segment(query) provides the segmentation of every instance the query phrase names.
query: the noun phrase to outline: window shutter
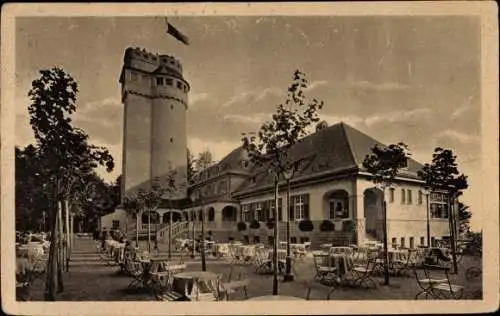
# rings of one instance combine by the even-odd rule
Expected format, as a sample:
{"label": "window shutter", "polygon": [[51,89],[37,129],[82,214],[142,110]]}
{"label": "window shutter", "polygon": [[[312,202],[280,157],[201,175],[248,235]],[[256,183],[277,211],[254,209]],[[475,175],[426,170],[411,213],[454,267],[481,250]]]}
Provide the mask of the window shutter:
{"label": "window shutter", "polygon": [[288,206],[289,212],[289,220],[292,221],[294,220],[294,213],[295,201],[295,197],[293,196],[291,197],[290,198],[290,205]]}
{"label": "window shutter", "polygon": [[304,197],[304,218],[305,220],[309,220],[309,194],[305,194]]}
{"label": "window shutter", "polygon": [[278,202],[278,221],[282,221],[282,199],[280,198]]}

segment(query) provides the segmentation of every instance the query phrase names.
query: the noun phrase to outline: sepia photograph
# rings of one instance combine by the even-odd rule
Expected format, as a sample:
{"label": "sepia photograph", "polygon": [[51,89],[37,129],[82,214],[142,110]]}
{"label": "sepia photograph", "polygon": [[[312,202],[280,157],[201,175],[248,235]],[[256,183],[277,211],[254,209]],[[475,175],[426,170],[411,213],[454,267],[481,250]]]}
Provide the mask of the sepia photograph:
{"label": "sepia photograph", "polygon": [[7,312],[28,315],[41,307],[41,314],[237,314],[358,313],[490,311],[498,308],[498,9],[492,1],[409,3],[295,3],[171,4],[7,5],[2,8],[1,192],[2,200],[2,306]]}

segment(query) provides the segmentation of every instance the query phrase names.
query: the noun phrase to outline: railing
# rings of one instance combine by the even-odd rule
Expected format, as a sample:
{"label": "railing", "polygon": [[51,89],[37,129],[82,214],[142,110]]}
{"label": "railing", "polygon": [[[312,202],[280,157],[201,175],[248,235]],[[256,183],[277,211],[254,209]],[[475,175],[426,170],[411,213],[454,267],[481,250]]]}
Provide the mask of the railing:
{"label": "railing", "polygon": [[[171,238],[175,238],[179,235],[186,231],[188,228],[189,223],[187,222],[173,222],[171,228]],[[166,235],[168,239],[168,233],[169,225],[167,224],[157,231],[157,236],[160,238],[164,238]]]}
{"label": "railing", "polygon": [[150,226],[150,230],[153,232],[158,231],[165,227],[166,226],[168,226],[168,224],[152,224],[150,225],[146,224],[142,224],[141,227],[141,231],[148,231],[148,226]]}

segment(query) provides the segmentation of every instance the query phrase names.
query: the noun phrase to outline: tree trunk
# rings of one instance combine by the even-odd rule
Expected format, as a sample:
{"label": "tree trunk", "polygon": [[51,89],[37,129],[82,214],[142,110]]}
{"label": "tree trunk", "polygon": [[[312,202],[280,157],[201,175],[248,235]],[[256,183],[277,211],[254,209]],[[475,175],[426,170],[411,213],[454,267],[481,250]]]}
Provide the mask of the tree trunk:
{"label": "tree trunk", "polygon": [[63,251],[64,249],[62,244],[63,238],[63,234],[62,209],[64,206],[59,200],[58,205],[58,217],[57,215],[58,228],[59,232],[58,233],[58,257],[57,274],[58,278],[57,287],[57,293],[61,293],[64,289],[62,277],[63,259],[63,255],[64,255]]}
{"label": "tree trunk", "polygon": [[274,238],[273,247],[273,290],[272,294],[274,295],[278,295],[278,258],[277,254],[278,244],[278,188],[279,190],[278,183],[278,175],[275,175],[275,207],[273,216],[274,216],[275,223],[273,233]]}
{"label": "tree trunk", "polygon": [[58,256],[58,233],[58,225],[57,221],[58,205],[56,201],[56,203],[52,202],[49,209],[49,216],[50,238],[49,258],[47,264],[47,270],[45,292],[45,301],[55,301],[56,295],[57,274]]}
{"label": "tree trunk", "polygon": [[138,232],[139,226],[139,222],[138,218],[139,214],[137,212],[136,214],[136,245],[137,249],[139,247],[138,243],[139,231]]}
{"label": "tree trunk", "polygon": [[69,216],[70,218],[69,209],[69,204],[67,198],[65,201],[65,238],[65,256],[66,272],[69,272],[69,267],[70,255],[69,251],[70,245],[70,241]]}

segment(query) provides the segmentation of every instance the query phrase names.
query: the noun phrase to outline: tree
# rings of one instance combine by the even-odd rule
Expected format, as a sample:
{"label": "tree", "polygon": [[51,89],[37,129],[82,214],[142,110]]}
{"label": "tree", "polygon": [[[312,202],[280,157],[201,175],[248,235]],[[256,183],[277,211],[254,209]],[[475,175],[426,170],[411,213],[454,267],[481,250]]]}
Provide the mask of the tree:
{"label": "tree", "polygon": [[387,211],[385,197],[385,189],[392,186],[395,178],[398,174],[400,169],[406,167],[408,162],[408,157],[411,155],[406,144],[401,142],[397,144],[390,144],[388,147],[376,145],[372,148],[372,153],[367,155],[366,156],[362,164],[365,169],[370,173],[372,182],[382,189],[384,199],[383,202],[383,233],[384,255],[384,284],[389,286],[389,270],[388,251],[387,228]]}
{"label": "tree", "polygon": [[143,209],[142,201],[138,199],[137,195],[134,195],[130,197],[128,196],[124,197],[123,204],[124,209],[128,214],[133,216],[136,220],[136,247],[138,247],[139,225],[138,220],[139,216],[139,212]]}
{"label": "tree", "polygon": [[205,169],[213,164],[214,162],[212,154],[209,150],[204,150],[206,151],[201,152],[198,154],[198,158],[194,161],[195,165],[196,171],[200,171]]}
{"label": "tree", "polygon": [[192,184],[193,178],[194,173],[195,175],[195,161],[194,156],[188,147],[187,152],[187,180],[189,184]]}
{"label": "tree", "polygon": [[45,300],[55,300],[56,282],[60,292],[63,288],[61,268],[61,264],[57,259],[60,255],[60,240],[57,229],[58,213],[64,211],[69,211],[66,202],[74,192],[74,184],[99,165],[105,166],[107,171],[111,171],[114,167],[114,161],[106,148],[94,146],[88,143],[88,135],[82,130],[72,126],[71,114],[76,111],[76,98],[78,90],[76,81],[61,68],[53,68],[49,70],[40,70],[40,77],[32,82],[32,87],[28,94],[31,102],[28,108],[31,126],[34,132],[37,147],[39,151],[41,164],[40,171],[38,176],[45,181],[49,206],[49,221],[51,229],[51,245],[49,253]]}
{"label": "tree", "polygon": [[469,209],[469,206],[466,205],[459,201],[458,206],[458,211],[459,229],[459,233],[462,234],[467,233],[470,229],[470,218],[472,217],[472,213]]}
{"label": "tree", "polygon": [[431,164],[426,163],[422,169],[418,171],[418,175],[432,191],[439,191],[448,192],[448,205],[453,207],[448,216],[450,232],[452,253],[454,272],[457,273],[458,267],[456,257],[456,218],[455,214],[457,209],[456,204],[458,197],[462,195],[464,190],[468,188],[467,176],[459,172],[457,163],[456,162],[456,157],[450,149],[444,149],[440,147],[435,147]]}
{"label": "tree", "polygon": [[[319,121],[317,113],[323,106],[323,102],[315,99],[308,100],[305,95],[307,88],[307,80],[305,74],[296,69],[292,78],[292,83],[289,87],[287,97],[284,104],[277,104],[276,113],[272,115],[272,119],[262,124],[257,134],[251,133],[242,135],[243,148],[248,152],[251,162],[261,167],[265,166],[274,176],[275,198],[275,205],[273,217],[277,219],[278,215],[278,186],[280,179],[283,179],[283,173],[293,168],[294,163],[288,156],[288,150],[308,134],[308,127],[312,124]],[[274,238],[273,253],[274,257],[273,272],[273,295],[278,295],[278,282],[277,278],[278,270],[277,252],[278,236],[278,223],[276,219],[274,229]],[[291,261],[289,243],[287,249],[287,260],[286,271],[289,277],[291,274]]]}

